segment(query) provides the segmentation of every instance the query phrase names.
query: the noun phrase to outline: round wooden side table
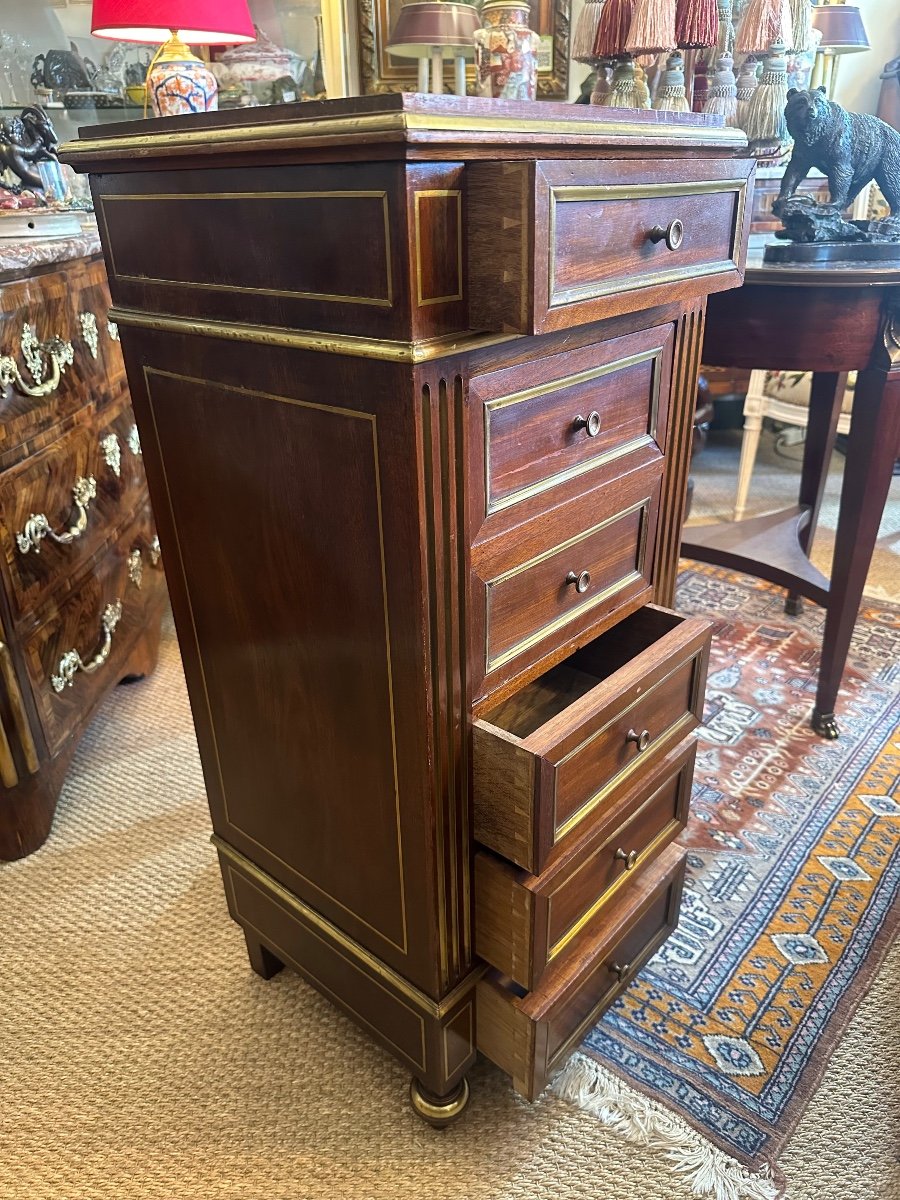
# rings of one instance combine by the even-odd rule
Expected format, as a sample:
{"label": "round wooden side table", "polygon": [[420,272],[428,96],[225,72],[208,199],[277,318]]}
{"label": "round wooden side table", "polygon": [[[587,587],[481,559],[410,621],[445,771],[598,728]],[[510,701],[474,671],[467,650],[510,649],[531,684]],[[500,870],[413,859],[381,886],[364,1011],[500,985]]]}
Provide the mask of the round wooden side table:
{"label": "round wooden side table", "polygon": [[[812,727],[825,738],[838,737],[835,705],[900,443],[900,255],[895,263],[764,264],[760,255],[749,258],[744,287],[710,297],[702,362],[730,368],[766,368],[814,373],[798,506],[750,520],[685,529],[681,548],[682,556],[754,575],[788,589],[787,612],[796,613],[802,596],[826,608],[826,617]],[[814,536],[849,371],[858,371],[830,581],[810,563],[807,554]]]}

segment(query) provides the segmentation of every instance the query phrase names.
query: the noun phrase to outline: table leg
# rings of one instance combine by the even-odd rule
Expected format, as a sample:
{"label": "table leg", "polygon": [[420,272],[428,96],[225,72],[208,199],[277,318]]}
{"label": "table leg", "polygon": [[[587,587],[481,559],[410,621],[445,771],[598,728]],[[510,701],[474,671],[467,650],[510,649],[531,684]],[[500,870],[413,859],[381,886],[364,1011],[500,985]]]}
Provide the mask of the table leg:
{"label": "table leg", "polygon": [[816,699],[812,722],[815,731],[830,740],[838,736],[834,708],[891,480],[894,461],[900,449],[900,345],[891,350],[891,324],[887,340],[891,367],[866,370],[858,375],[843,483]]}
{"label": "table leg", "polygon": [[[808,423],[805,442],[799,497],[799,504],[810,507],[808,522],[800,534],[800,544],[808,555],[811,550],[834,446],[837,428],[847,384],[847,373],[828,373],[818,372],[813,374]],[[788,592],[784,610],[790,615],[797,616],[802,610],[802,598],[796,592]]]}

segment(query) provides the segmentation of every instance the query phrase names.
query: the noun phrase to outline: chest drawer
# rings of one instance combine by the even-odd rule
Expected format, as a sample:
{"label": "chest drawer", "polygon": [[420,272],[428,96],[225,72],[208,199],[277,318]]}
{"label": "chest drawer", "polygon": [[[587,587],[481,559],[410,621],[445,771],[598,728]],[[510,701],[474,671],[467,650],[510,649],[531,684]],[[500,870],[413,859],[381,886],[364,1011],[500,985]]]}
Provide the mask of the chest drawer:
{"label": "chest drawer", "polygon": [[711,626],[701,618],[686,618],[651,604],[637,611],[473,723],[473,787],[476,841],[533,873],[543,872],[565,837],[583,825],[599,806],[615,803],[617,789],[637,773],[649,768],[656,756],[695,729],[702,716]]}
{"label": "chest drawer", "polygon": [[599,481],[602,468],[615,475],[617,460],[646,446],[663,455],[672,350],[673,327],[669,323],[611,339],[603,343],[473,378],[469,387],[470,401],[481,405],[483,421],[485,493],[484,516],[515,505],[580,477]]}
{"label": "chest drawer", "polygon": [[[651,167],[637,160],[596,162],[485,163],[468,165],[470,321],[473,328],[502,332],[537,333],[572,327],[624,312],[736,286],[742,281],[750,216],[746,195],[754,168],[752,159],[686,160],[654,161]],[[498,256],[504,265],[502,286],[482,265]]]}
{"label": "chest drawer", "polygon": [[496,971],[479,981],[476,991],[476,1036],[478,1049],[510,1076],[517,1091],[531,1101],[537,1097],[552,1074],[616,997],[623,990],[677,925],[685,865],[684,853],[672,845],[648,868],[639,884],[622,891],[606,913],[604,926],[595,939],[585,944],[573,961],[547,973],[537,990],[526,993]]}
{"label": "chest drawer", "polygon": [[482,849],[475,856],[476,953],[524,988],[534,989],[549,965],[563,960],[577,948],[581,935],[592,936],[601,926],[607,906],[621,886],[632,886],[646,867],[678,834],[687,821],[696,749],[696,739],[689,738],[667,754],[653,769],[628,789],[622,800],[600,815],[549,869],[535,876]]}
{"label": "chest drawer", "polygon": [[145,482],[136,429],[128,400],[93,414],[49,446],[3,474],[0,484],[0,537],[10,573],[12,606],[19,617],[34,617],[46,594],[81,568],[116,530],[130,520],[145,498]]}
{"label": "chest drawer", "polygon": [[25,662],[49,747],[55,753],[117,675],[138,632],[144,629],[163,601],[165,585],[149,508],[91,565],[65,601],[24,645]]}

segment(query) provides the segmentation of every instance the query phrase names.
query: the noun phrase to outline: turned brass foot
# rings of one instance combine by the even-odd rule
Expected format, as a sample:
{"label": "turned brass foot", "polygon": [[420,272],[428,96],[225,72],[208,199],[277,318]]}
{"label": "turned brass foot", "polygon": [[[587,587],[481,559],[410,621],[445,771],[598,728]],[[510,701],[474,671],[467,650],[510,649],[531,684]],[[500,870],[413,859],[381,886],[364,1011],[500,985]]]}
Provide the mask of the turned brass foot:
{"label": "turned brass foot", "polygon": [[455,1121],[462,1114],[469,1100],[470,1092],[468,1081],[464,1078],[453,1092],[443,1097],[437,1097],[426,1091],[417,1079],[413,1078],[410,1084],[410,1102],[415,1113],[425,1122],[437,1128],[443,1128]]}
{"label": "turned brass foot", "polygon": [[824,714],[815,709],[812,714],[811,725],[814,731],[827,740],[836,740],[839,736],[839,729],[834,712]]}

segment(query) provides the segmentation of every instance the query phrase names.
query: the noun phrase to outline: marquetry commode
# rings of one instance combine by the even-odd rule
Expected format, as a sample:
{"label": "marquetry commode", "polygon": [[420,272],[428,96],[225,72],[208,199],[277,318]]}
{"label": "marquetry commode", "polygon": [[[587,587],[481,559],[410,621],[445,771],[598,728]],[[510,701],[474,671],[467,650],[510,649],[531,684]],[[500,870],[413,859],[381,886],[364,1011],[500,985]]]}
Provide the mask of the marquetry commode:
{"label": "marquetry commode", "polygon": [[178,627],[230,912],[244,930],[252,966],[265,977],[287,962],[410,1066],[414,1109],[439,1124],[460,1112],[468,1095],[465,1074],[479,1048],[533,1098],[594,1020],[675,927],[684,857],[672,843],[687,817],[696,728],[702,709],[709,626],[670,612],[706,293],[741,283],[751,174],[742,135],[701,117],[393,95],[88,130],[65,156],[91,179]]}
{"label": "marquetry commode", "polygon": [[109,297],[96,229],[86,228],[81,237],[30,242],[0,241],[0,861],[17,859],[37,849],[48,835],[61,786],[78,741],[109,689],[122,679],[147,673],[155,665],[166,584],[147,491],[138,431],[132,414],[117,328],[108,317]]}

